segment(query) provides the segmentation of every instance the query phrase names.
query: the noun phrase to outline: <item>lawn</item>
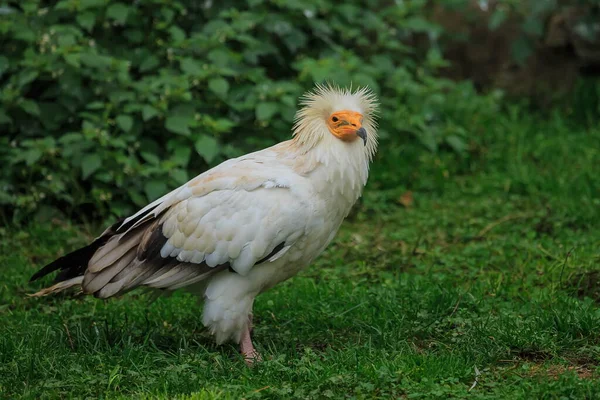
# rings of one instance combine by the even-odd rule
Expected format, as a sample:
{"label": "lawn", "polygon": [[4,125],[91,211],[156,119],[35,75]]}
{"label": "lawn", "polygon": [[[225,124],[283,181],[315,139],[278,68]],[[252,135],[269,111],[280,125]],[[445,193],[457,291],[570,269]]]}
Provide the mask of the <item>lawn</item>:
{"label": "lawn", "polygon": [[467,157],[445,152],[434,154],[413,145],[383,145],[362,200],[327,251],[306,271],[258,298],[255,308],[255,341],[266,360],[252,369],[246,368],[234,345],[215,346],[201,327],[200,307],[194,297],[180,292],[149,304],[149,295],[140,291],[108,301],[64,295],[38,299],[26,297],[46,282],[27,283],[29,276],[42,265],[96,236],[102,228],[98,225],[78,226],[62,220],[1,229],[0,340],[0,398],[147,397],[192,399],[263,398],[600,398],[600,128],[575,122],[559,112],[542,115],[506,111],[483,132],[474,132]]}

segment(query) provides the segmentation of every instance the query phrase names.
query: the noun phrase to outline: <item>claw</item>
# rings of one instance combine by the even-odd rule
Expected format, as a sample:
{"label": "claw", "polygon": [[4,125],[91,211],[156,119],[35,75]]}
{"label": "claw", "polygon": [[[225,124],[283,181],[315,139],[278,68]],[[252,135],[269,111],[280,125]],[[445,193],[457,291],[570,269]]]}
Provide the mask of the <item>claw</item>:
{"label": "claw", "polygon": [[263,359],[259,352],[254,348],[251,337],[252,321],[251,317],[250,317],[247,325],[242,333],[240,344],[240,351],[244,357],[245,362],[248,367],[254,366],[257,362],[261,362]]}

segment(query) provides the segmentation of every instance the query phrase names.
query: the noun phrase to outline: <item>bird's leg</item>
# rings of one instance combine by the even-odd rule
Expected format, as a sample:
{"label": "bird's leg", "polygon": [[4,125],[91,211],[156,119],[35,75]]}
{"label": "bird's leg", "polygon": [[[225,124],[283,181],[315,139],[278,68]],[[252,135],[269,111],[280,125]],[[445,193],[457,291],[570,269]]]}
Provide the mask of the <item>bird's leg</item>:
{"label": "bird's leg", "polygon": [[252,325],[252,316],[250,316],[246,327],[242,333],[240,344],[240,350],[244,358],[247,365],[251,366],[255,364],[253,363],[262,361],[262,357],[261,357],[259,352],[254,348],[251,337]]}

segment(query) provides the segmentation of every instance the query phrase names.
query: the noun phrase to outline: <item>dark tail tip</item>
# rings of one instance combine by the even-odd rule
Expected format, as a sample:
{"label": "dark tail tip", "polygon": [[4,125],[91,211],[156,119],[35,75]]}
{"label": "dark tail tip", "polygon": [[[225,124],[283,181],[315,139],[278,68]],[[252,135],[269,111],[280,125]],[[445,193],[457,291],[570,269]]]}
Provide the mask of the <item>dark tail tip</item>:
{"label": "dark tail tip", "polygon": [[90,259],[97,250],[99,248],[106,243],[109,237],[102,237],[97,239],[89,245],[85,246],[57,259],[44,267],[37,272],[30,278],[29,282],[32,282],[45,276],[55,271],[60,270],[60,272],[54,281],[58,282],[62,281],[83,275]]}

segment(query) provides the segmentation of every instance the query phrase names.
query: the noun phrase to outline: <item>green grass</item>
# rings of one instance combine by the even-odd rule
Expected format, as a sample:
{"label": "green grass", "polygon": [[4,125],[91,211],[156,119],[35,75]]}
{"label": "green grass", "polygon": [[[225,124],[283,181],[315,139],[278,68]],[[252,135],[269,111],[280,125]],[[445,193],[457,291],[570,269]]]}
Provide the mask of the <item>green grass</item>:
{"label": "green grass", "polygon": [[[382,149],[363,200],[324,255],[304,273],[259,297],[255,309],[255,340],[266,361],[248,370],[233,345],[215,346],[201,327],[200,307],[194,298],[182,292],[148,305],[146,295],[138,292],[110,301],[63,296],[38,299],[25,297],[44,283],[27,284],[28,277],[41,265],[95,236],[100,228],[75,227],[60,221],[3,230],[0,257],[0,398],[119,397],[151,397],[192,399],[233,398],[562,398],[599,398],[600,390],[600,130],[572,124],[557,113],[545,118],[508,112],[472,139],[469,156],[460,157],[447,153],[436,155],[411,146],[387,146]],[[399,199],[410,189],[415,201],[407,208]]]}

